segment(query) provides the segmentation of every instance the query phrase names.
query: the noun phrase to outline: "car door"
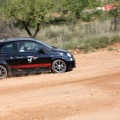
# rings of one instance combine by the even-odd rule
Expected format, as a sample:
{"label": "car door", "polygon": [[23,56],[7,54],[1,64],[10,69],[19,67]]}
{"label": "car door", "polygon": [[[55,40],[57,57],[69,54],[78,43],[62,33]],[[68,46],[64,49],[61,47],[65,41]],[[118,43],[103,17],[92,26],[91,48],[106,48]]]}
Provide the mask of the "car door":
{"label": "car door", "polygon": [[19,59],[18,63],[19,62],[20,63],[16,66],[12,66],[22,71],[26,71],[28,72],[35,71],[39,70],[50,69],[51,63],[51,57],[46,54],[48,53],[40,52],[38,51],[41,49],[43,49],[41,45],[37,42],[33,41],[29,41],[25,40],[27,41],[19,41],[18,44],[18,48],[17,59]]}
{"label": "car door", "polygon": [[1,52],[2,60],[4,60],[6,65],[7,66],[9,70],[14,71],[14,72],[17,71],[17,68],[13,66],[18,66],[19,65],[19,61],[17,53],[17,43],[15,42],[8,42],[4,44],[0,52]]}

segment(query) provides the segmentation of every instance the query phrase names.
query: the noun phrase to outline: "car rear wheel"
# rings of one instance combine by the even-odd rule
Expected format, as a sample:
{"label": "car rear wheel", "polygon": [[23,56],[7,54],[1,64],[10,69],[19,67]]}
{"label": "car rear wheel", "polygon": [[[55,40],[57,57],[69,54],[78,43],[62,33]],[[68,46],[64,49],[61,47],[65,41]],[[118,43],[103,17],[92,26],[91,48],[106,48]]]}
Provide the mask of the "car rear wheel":
{"label": "car rear wheel", "polygon": [[0,79],[6,78],[7,74],[7,70],[4,66],[0,65]]}
{"label": "car rear wheel", "polygon": [[55,73],[64,73],[66,71],[67,67],[66,63],[62,60],[60,59],[56,60],[55,60],[52,65],[52,71]]}

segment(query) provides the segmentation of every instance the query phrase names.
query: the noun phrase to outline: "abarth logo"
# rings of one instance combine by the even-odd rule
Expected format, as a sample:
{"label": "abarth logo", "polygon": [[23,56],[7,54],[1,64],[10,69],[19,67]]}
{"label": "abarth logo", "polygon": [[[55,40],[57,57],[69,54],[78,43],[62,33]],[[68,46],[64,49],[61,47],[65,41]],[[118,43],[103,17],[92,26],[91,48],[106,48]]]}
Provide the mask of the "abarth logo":
{"label": "abarth logo", "polygon": [[32,61],[37,59],[38,57],[31,56],[27,56],[29,64],[30,63],[32,63]]}
{"label": "abarth logo", "polygon": [[28,62],[31,63],[32,63],[32,57],[30,58],[28,58]]}

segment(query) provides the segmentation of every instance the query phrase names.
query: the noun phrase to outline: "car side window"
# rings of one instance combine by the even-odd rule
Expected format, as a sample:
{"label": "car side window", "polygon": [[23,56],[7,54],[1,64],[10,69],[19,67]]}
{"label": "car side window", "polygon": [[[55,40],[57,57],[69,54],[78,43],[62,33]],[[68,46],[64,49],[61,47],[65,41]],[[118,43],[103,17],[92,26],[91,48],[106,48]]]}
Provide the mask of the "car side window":
{"label": "car side window", "polygon": [[14,43],[9,43],[5,45],[4,45],[1,52],[4,53],[11,53],[15,52],[15,47]]}
{"label": "car side window", "polygon": [[18,48],[19,52],[35,52],[40,51],[38,50],[42,47],[35,42],[27,41],[20,41],[18,44]]}

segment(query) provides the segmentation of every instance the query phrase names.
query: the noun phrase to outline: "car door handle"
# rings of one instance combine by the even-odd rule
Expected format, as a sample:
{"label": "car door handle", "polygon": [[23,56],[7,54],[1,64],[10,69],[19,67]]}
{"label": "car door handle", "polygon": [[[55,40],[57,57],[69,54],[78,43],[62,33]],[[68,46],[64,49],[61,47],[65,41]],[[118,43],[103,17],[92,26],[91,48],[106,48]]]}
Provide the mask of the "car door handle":
{"label": "car door handle", "polygon": [[22,59],[24,57],[15,57],[18,59]]}

